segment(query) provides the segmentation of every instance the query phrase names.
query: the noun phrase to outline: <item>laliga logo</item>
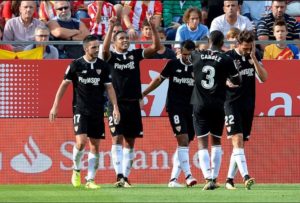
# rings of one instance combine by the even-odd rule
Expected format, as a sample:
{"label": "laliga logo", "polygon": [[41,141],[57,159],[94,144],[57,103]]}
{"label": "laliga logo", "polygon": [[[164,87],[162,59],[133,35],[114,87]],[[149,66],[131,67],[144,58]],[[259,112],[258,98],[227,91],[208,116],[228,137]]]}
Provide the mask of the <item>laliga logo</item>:
{"label": "laliga logo", "polygon": [[[162,113],[165,105],[167,94],[168,87],[169,83],[167,78],[162,84],[153,91],[147,95],[144,99],[144,104],[147,105],[151,105],[151,108],[148,116],[160,116]],[[151,79],[152,80],[161,74],[155,71],[151,70],[149,72],[149,75]],[[148,101],[147,96],[154,96],[154,99],[152,105],[147,103],[149,102]],[[143,91],[147,88],[149,84],[142,84],[142,91]],[[142,112],[142,116],[146,116],[146,113],[143,109]]]}
{"label": "laliga logo", "polygon": [[14,157],[11,161],[11,167],[15,170],[22,173],[39,173],[45,171],[50,168],[52,164],[52,160],[48,156],[41,153],[39,148],[30,135],[29,139],[29,143],[25,143],[24,149],[25,153],[20,154]]}

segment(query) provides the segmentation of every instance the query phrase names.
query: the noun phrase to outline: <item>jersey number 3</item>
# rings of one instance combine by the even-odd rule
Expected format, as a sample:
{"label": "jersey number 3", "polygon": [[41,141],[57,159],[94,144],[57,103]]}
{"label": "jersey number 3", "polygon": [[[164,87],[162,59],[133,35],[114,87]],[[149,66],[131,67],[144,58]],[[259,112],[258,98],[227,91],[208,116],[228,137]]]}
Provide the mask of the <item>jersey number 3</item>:
{"label": "jersey number 3", "polygon": [[206,74],[206,80],[201,80],[201,84],[203,88],[207,89],[211,89],[214,85],[215,79],[214,81],[215,73],[215,68],[211,66],[205,66],[202,68],[202,72]]}

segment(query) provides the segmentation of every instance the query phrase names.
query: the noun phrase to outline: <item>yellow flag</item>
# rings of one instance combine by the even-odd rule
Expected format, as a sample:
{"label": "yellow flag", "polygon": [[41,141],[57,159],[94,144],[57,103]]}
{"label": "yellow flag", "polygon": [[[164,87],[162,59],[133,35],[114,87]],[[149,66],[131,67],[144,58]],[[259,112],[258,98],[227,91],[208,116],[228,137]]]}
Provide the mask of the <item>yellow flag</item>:
{"label": "yellow flag", "polygon": [[3,50],[1,48],[0,53],[0,59],[43,59],[43,47],[37,47],[37,48],[30,50],[23,51],[19,52],[14,52]]}

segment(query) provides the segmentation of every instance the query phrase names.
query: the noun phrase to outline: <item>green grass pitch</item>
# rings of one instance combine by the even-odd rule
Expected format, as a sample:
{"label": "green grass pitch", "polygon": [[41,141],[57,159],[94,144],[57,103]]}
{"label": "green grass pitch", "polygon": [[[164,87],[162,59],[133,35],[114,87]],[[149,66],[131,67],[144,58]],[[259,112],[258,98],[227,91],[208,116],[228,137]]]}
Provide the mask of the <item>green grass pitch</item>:
{"label": "green grass pitch", "polygon": [[132,188],[115,188],[111,185],[102,185],[102,188],[98,190],[88,190],[83,187],[78,188],[74,188],[70,185],[49,185],[0,185],[0,202],[300,202],[300,184],[257,184],[253,186],[252,190],[246,191],[242,185],[237,185],[238,189],[233,191],[225,190],[223,186],[220,188],[213,191],[202,191],[202,183],[192,188],[167,188],[166,185],[136,185]]}

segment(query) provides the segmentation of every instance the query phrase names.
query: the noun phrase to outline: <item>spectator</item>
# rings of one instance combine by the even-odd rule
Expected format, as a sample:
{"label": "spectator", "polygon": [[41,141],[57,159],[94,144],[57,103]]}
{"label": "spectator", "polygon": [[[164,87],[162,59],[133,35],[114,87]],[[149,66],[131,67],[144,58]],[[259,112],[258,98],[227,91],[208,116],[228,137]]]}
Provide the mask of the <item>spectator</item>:
{"label": "spectator", "polygon": [[205,41],[207,42],[203,43],[199,41],[196,43],[196,50],[201,51],[207,50],[209,47],[209,37],[206,36],[202,38],[201,41]]}
{"label": "spectator", "polygon": [[[13,51],[13,47],[9,44],[0,44],[0,49],[9,51]],[[3,32],[3,28],[1,24],[0,26],[0,41],[2,41]]]}
{"label": "spectator", "polygon": [[54,1],[42,1],[40,2],[39,13],[38,11],[39,15],[39,19],[45,23],[46,23],[50,20],[53,20],[55,18],[56,14],[56,12],[54,6]]}
{"label": "spectator", "polygon": [[[153,59],[176,59],[176,56],[174,51],[168,47],[162,44],[160,44],[160,48],[159,49],[156,53],[156,54],[151,57]],[[166,41],[166,34],[164,28],[160,27],[158,27],[157,30],[161,43],[162,42]]]}
{"label": "spectator", "polygon": [[196,7],[200,10],[201,10],[201,6],[200,1],[188,0],[177,0],[171,1],[167,0],[169,1],[164,1],[163,6],[163,18],[164,26],[166,29],[167,40],[175,40],[176,33],[177,29],[182,23],[182,18],[186,10],[191,7]]}
{"label": "spectator", "polygon": [[153,15],[154,20],[156,28],[157,27],[159,27],[161,22],[162,9],[162,5],[161,1],[157,0],[149,1],[142,1],[133,0],[129,1],[125,1],[124,7],[123,10],[123,17],[124,23],[126,27],[128,30],[128,34],[131,39],[137,39],[139,34],[140,34],[141,28],[143,22],[146,18],[146,14],[147,12]]}
{"label": "spectator", "polygon": [[[48,22],[48,26],[53,37],[53,40],[74,41],[82,41],[90,33],[86,27],[83,23],[76,19],[71,17],[70,3],[67,1],[55,1],[55,4],[54,4],[57,16],[56,15],[55,19]],[[74,59],[78,58],[84,54],[83,49],[81,45],[66,45],[62,46],[58,46],[59,54],[59,58],[70,58]]]}
{"label": "spectator", "polygon": [[[39,20],[35,18],[33,18],[34,11],[36,10],[36,3],[33,1],[21,1],[20,7],[19,9],[20,13],[20,17],[15,17],[8,20],[4,28],[3,40],[6,41],[34,41],[34,32],[36,27],[45,24]],[[14,49],[14,51],[22,51],[25,47],[27,45],[15,44],[17,45],[13,45]]]}
{"label": "spectator", "polygon": [[263,58],[266,59],[275,59],[279,60],[288,59],[299,59],[299,51],[297,46],[290,44],[285,44],[284,42],[288,33],[287,30],[287,26],[285,22],[281,20],[277,21],[275,21],[273,28],[273,32],[275,37],[278,42],[277,44],[272,44],[265,47],[264,55]]}
{"label": "spectator", "polygon": [[[22,1],[18,0],[11,0],[9,1],[5,1],[2,13],[3,18],[4,17],[6,22],[10,19],[14,17],[18,17],[20,14],[20,10],[19,12],[20,5]],[[36,8],[33,15],[34,18],[38,18],[38,14]]]}
{"label": "spectator", "polygon": [[[300,28],[297,23],[297,22],[294,18],[289,15],[285,13],[286,9],[286,1],[282,1],[278,0],[280,1],[272,1],[272,9],[271,7],[272,12],[267,15],[268,16],[263,17],[259,23],[257,33],[259,41],[260,40],[275,40],[275,37],[273,31],[273,26],[275,21],[278,20],[283,20],[285,21],[287,25],[287,29],[288,33],[286,37],[287,40],[292,40],[299,39]],[[262,45],[262,48],[266,47]]]}
{"label": "spectator", "polygon": [[244,1],[241,10],[241,14],[244,16],[248,17],[249,20],[254,22],[256,27],[257,27],[258,23],[262,17],[266,16],[267,14],[271,12],[271,7],[272,1],[256,1],[246,0],[248,1]]}
{"label": "spectator", "polygon": [[2,26],[2,29],[4,27],[5,23],[5,18],[3,16],[3,12],[2,14],[3,10],[4,4],[7,2],[5,1],[0,0],[0,26]]}
{"label": "spectator", "polygon": [[91,26],[90,28],[91,34],[97,36],[99,40],[102,40],[104,37],[108,29],[108,24],[109,19],[113,16],[116,16],[116,13],[114,9],[114,6],[106,0],[107,1],[96,1],[88,5],[88,13],[91,19]]}
{"label": "spectator", "polygon": [[222,32],[225,37],[227,33],[230,29],[230,28],[235,27],[241,30],[245,30],[245,29],[249,30],[253,30],[253,25],[247,17],[243,16],[242,16],[238,13],[239,9],[238,0],[233,0],[235,1],[224,1],[224,14],[214,19],[211,24],[210,31],[211,32],[215,30],[218,30]]}
{"label": "spectator", "polygon": [[[181,42],[188,39],[193,41],[200,40],[204,37],[209,35],[209,31],[207,27],[207,26],[200,24],[201,18],[201,12],[198,8],[194,7],[193,7],[186,10],[183,17],[183,22],[186,23],[182,25],[177,29],[175,41],[177,41]],[[180,44],[176,44],[175,43],[174,48],[176,48],[176,51],[177,57],[179,53],[180,55]]]}
{"label": "spectator", "polygon": [[236,48],[237,47],[237,38],[239,34],[241,31],[237,28],[234,27],[230,29],[226,35],[226,40],[229,41],[235,41],[236,43],[230,43],[229,48],[231,50]]}
{"label": "spectator", "polygon": [[[57,59],[59,58],[58,54],[58,50],[53,46],[51,45],[42,44],[38,45],[32,44],[30,45],[29,45],[23,50],[29,50],[33,49],[37,47],[43,46],[44,48],[43,59]],[[50,32],[48,27],[44,26],[38,26],[35,30],[35,41],[38,42],[44,42],[49,41]]]}
{"label": "spectator", "polygon": [[[151,41],[152,39],[152,32],[151,27],[147,19],[145,19],[142,25],[140,39],[139,37],[139,41]],[[152,44],[148,43],[150,44],[136,44],[136,48],[139,49],[141,48],[142,49],[149,47]]]}

